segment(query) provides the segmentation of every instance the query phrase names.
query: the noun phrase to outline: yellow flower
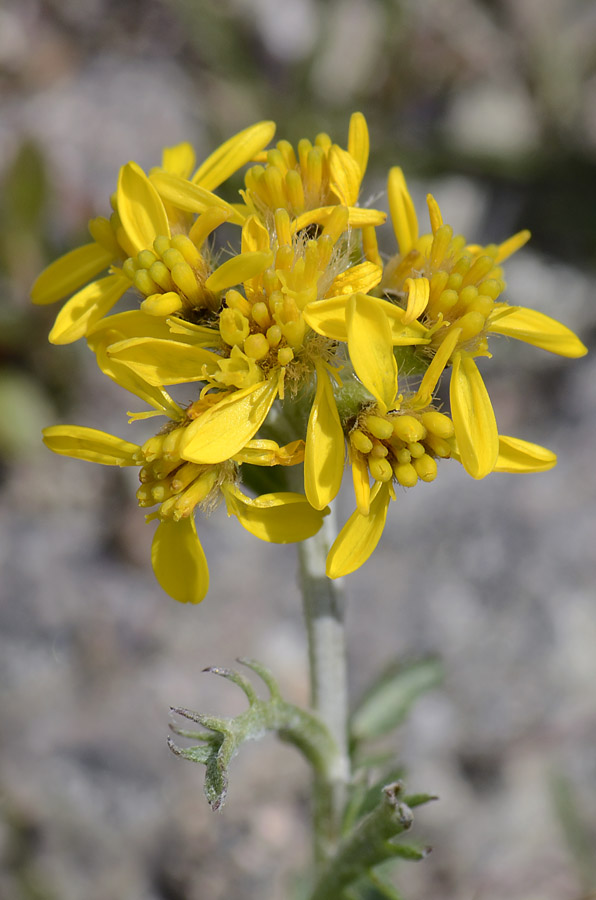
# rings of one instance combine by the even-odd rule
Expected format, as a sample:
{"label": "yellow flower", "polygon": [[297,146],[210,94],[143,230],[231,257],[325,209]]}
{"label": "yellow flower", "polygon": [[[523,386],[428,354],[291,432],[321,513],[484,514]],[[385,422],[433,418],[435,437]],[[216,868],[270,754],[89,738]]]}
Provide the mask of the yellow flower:
{"label": "yellow flower", "polygon": [[[49,337],[52,343],[69,343],[85,335],[114,305],[134,283],[146,298],[146,309],[155,314],[166,314],[196,305],[213,306],[213,299],[203,295],[201,288],[209,273],[204,259],[199,252],[204,239],[224,220],[242,222],[237,211],[211,192],[249,160],[271,140],[275,130],[274,122],[261,122],[236,135],[215,151],[197,170],[191,180],[187,180],[194,165],[194,150],[186,143],[164,150],[161,168],[154,170],[149,179],[135,163],[129,163],[120,170],[118,190],[113,198],[114,211],[110,219],[99,217],[90,221],[89,228],[93,242],[71,251],[48,266],[39,276],[32,288],[33,303],[52,304],[77,290],[61,311]],[[111,265],[111,273],[82,287]],[[200,215],[193,225],[191,214]],[[188,239],[182,232],[189,229]],[[161,238],[157,248],[152,245]]]}
{"label": "yellow flower", "polygon": [[382,225],[386,217],[381,211],[362,208],[357,206],[361,185],[367,166],[369,151],[369,136],[365,116],[357,112],[351,116],[346,150],[334,143],[326,133],[318,134],[313,143],[305,138],[299,141],[296,151],[287,140],[280,140],[275,147],[257,156],[258,164],[249,169],[245,177],[246,190],[242,192],[246,206],[246,214],[256,214],[268,225],[276,209],[284,208],[295,222],[295,229],[300,230],[331,215],[334,205],[338,204],[348,209],[349,224],[354,227]]}
{"label": "yellow flower", "polygon": [[[44,431],[45,442],[55,452],[108,465],[139,466],[138,503],[159,521],[152,548],[153,568],[162,587],[180,602],[199,602],[208,588],[208,568],[195,528],[195,510],[208,511],[220,501],[255,537],[274,542],[299,541],[315,533],[341,485],[347,448],[357,506],[330,549],[326,572],[333,579],[360,567],[377,547],[396,488],[435,480],[438,459],[454,458],[476,479],[493,472],[546,472],[557,460],[548,449],[499,434],[490,400],[475,360],[488,355],[488,335],[501,333],[565,356],[582,356],[586,348],[569,330],[548,316],[503,302],[503,261],[524,244],[529,235],[523,231],[498,246],[471,246],[444,223],[436,200],[428,196],[431,232],[420,237],[415,209],[400,168],[389,172],[389,207],[400,252],[383,265],[377,246],[376,229],[386,215],[358,205],[370,146],[365,118],[357,112],[351,117],[346,150],[323,134],[294,148],[285,140],[265,152],[276,127],[270,122],[257,123],[226,142],[194,172],[194,153],[187,143],[164,150],[161,166],[146,174],[134,162],[121,167],[111,220],[95,219],[90,225],[93,242],[54,262],[34,285],[34,302],[50,303],[76,291],[59,312],[49,339],[56,344],[85,337],[103,373],[150,407],[130,414],[131,420],[163,414],[168,421],[159,433],[140,446],[92,429],[61,425]],[[240,489],[242,466],[292,466],[304,462],[304,495],[275,491],[250,499]],[[246,174],[243,203],[227,203],[213,191],[249,159],[257,163]],[[224,222],[241,226],[239,250],[216,258],[209,249],[209,238]],[[450,411],[442,411],[434,395],[445,369],[450,368]],[[195,399],[184,409],[166,389],[184,384],[197,384]],[[111,314],[112,307],[129,288],[137,293],[139,309]],[[409,380],[406,394],[399,394],[397,359]]]}
{"label": "yellow flower", "polygon": [[428,196],[431,233],[419,236],[417,216],[402,171],[396,167],[390,171],[388,182],[390,213],[400,252],[387,263],[381,286],[385,293],[404,303],[407,322],[416,319],[427,329],[428,341],[423,352],[432,357],[448,341],[452,346],[446,365],[453,365],[450,389],[451,409],[464,468],[475,478],[482,478],[493,470],[499,453],[498,433],[490,399],[475,361],[477,356],[490,356],[487,339],[490,334],[507,335],[566,357],[579,357],[588,352],[580,340],[565,326],[544,314],[522,307],[512,307],[499,298],[505,287],[501,263],[528,241],[529,232],[522,231],[499,245],[479,246],[468,244],[462,236],[454,236],[451,226],[444,224],[438,205],[432,196]]}
{"label": "yellow flower", "polygon": [[323,509],[338,492],[343,472],[343,435],[329,377],[335,377],[345,361],[334,340],[324,339],[310,328],[302,314],[306,305],[316,308],[318,302],[333,302],[358,289],[369,290],[381,281],[381,268],[368,261],[350,266],[347,208],[336,205],[316,239],[292,233],[290,216],[284,208],[275,211],[272,236],[256,217],[250,217],[243,228],[242,253],[221,264],[207,279],[206,288],[218,292],[225,291],[225,305],[218,317],[218,344],[214,340],[214,329],[187,330],[185,337],[136,337],[114,342],[107,348],[108,359],[129,369],[155,388],[187,381],[207,381],[209,388],[191,408],[192,423],[186,431],[180,454],[193,463],[214,464],[234,456],[257,432],[264,423],[277,396],[283,399],[288,391],[292,396],[316,379],[316,387],[306,431],[305,488],[308,499],[315,508]]}
{"label": "yellow flower", "polygon": [[209,511],[223,498],[229,515],[236,516],[243,527],[261,540],[278,543],[301,541],[317,532],[327,511],[315,511],[302,495],[289,492],[274,492],[252,499],[241,492],[237,484],[242,463],[265,466],[297,464],[303,459],[303,444],[299,441],[281,448],[273,441],[251,441],[235,458],[216,465],[199,465],[185,461],[178,452],[185,426],[181,424],[157,435],[140,446],[94,429],[72,425],[49,427],[43,431],[45,445],[58,454],[107,465],[140,467],[140,486],[137,492],[139,505],[145,508],[159,505],[159,509],[147,517],[160,519],[152,545],[152,564],[158,582],[169,595],[180,602],[198,603],[204,598],[210,585],[206,559],[196,531],[194,512],[197,507]]}
{"label": "yellow flower", "polygon": [[[383,532],[390,500],[396,498],[394,484],[407,488],[414,487],[419,481],[430,482],[436,480],[438,460],[452,457],[463,463],[463,450],[457,439],[454,423],[450,417],[436,409],[431,400],[451,349],[447,341],[439,348],[423,377],[417,392],[405,398],[398,393],[397,372],[389,341],[378,341],[378,347],[386,349],[386,355],[370,353],[370,357],[363,361],[357,354],[353,362],[362,366],[359,373],[364,386],[374,399],[363,403],[349,423],[348,444],[357,509],[342,529],[330,550],[327,561],[327,576],[335,578],[348,574],[361,566],[373,552]],[[519,439],[500,436],[497,457],[492,470],[496,472],[524,473],[545,471],[555,465],[556,457],[551,451]],[[372,298],[361,298],[361,305],[365,307],[373,302]],[[351,298],[351,309],[355,307],[357,298]]]}

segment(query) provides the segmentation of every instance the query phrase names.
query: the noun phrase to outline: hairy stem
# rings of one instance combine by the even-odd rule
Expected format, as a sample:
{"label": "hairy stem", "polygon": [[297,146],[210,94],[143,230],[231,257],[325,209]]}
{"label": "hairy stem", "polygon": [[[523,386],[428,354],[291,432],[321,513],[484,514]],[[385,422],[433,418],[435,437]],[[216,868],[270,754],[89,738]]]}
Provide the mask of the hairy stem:
{"label": "hairy stem", "polygon": [[347,673],[344,622],[344,596],[338,584],[325,576],[325,561],[330,546],[335,536],[334,518],[331,514],[325,518],[323,526],[317,535],[299,544],[300,576],[309,648],[311,699],[312,705],[327,727],[336,744],[337,752],[326,772],[316,774],[313,787],[313,804],[315,856],[318,867],[326,862],[335,851],[340,837],[342,812],[345,804],[346,789],[350,776],[347,729],[348,706]]}

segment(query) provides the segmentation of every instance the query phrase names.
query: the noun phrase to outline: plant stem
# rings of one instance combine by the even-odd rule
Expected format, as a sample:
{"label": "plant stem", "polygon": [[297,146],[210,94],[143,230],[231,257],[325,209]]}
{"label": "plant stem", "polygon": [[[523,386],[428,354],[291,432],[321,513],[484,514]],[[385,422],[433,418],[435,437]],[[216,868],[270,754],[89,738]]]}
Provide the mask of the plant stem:
{"label": "plant stem", "polygon": [[341,587],[325,575],[325,561],[330,546],[335,537],[334,517],[332,513],[324,519],[323,526],[317,535],[299,544],[300,578],[309,648],[311,703],[333,737],[337,752],[326,772],[316,774],[313,786],[313,809],[315,860],[319,867],[329,859],[336,849],[341,830],[341,822],[350,770],[347,721],[348,709],[347,672],[344,621],[344,599]]}

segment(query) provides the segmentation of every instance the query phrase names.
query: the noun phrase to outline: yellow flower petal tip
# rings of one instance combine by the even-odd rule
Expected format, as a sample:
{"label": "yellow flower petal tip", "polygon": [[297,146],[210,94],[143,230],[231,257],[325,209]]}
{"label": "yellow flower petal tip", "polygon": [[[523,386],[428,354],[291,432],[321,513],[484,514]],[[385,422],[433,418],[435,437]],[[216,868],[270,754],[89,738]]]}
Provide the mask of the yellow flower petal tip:
{"label": "yellow flower petal tip", "polygon": [[209,587],[209,575],[205,555],[197,535],[194,519],[192,515],[179,521],[162,521],[158,526],[153,539],[151,552],[152,564],[157,581],[169,596],[181,603],[198,604],[205,598]]}

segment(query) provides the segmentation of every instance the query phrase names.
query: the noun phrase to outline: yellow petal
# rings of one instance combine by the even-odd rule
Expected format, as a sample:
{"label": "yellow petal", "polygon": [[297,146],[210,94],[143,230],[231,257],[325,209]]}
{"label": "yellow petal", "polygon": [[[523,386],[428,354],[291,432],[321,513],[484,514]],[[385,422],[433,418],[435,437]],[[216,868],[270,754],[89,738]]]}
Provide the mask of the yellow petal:
{"label": "yellow petal", "polygon": [[358,292],[349,299],[346,312],[349,354],[357,376],[378,402],[382,414],[393,405],[397,392],[397,364],[394,356],[390,326],[382,309],[376,300]]}
{"label": "yellow petal", "polygon": [[380,283],[382,276],[382,267],[378,266],[371,262],[366,262],[350,267],[335,278],[326,293],[329,297],[357,292],[367,293]]}
{"label": "yellow petal", "polygon": [[126,277],[119,274],[114,274],[98,280],[85,287],[64,304],[57,317],[49,336],[49,341],[54,344],[68,344],[84,336],[91,327],[102,318],[123,295],[130,286],[130,282]]}
{"label": "yellow petal", "polygon": [[158,526],[153,539],[151,554],[154,573],[159,584],[168,595],[179,602],[196,604],[202,601],[207,593],[209,585],[209,576],[207,563],[203,549],[197,535],[194,519],[192,516],[177,521],[162,521]]}
{"label": "yellow petal", "polygon": [[89,346],[94,350],[95,342],[103,340],[109,331],[112,335],[112,342],[140,336],[167,339],[171,336],[168,320],[148,315],[141,310],[137,309],[118,313],[104,318],[89,329],[87,335]]}
{"label": "yellow petal", "polygon": [[155,188],[140,167],[135,162],[130,162],[120,169],[117,193],[117,205],[118,213],[127,236],[137,252],[151,248],[156,237],[163,235],[170,236],[170,230],[166,211],[162,201]]}
{"label": "yellow petal", "polygon": [[[348,209],[348,225],[358,228],[369,225],[379,226],[385,222],[387,217],[385,213],[379,210],[350,206]],[[325,225],[327,221],[337,208],[337,206],[327,206],[312,210],[307,211],[292,221],[292,233],[294,234],[313,224]]]}
{"label": "yellow petal", "polygon": [[316,365],[317,387],[308,422],[305,455],[304,473],[305,493],[311,505],[320,511],[334,499],[340,488],[344,467],[345,441],[329,375],[322,365]]}
{"label": "yellow petal", "polygon": [[[335,340],[346,342],[348,338],[347,332],[346,313],[349,296],[342,294],[307,304],[302,312],[303,317],[309,326],[318,333]],[[387,301],[378,298],[368,297],[372,302],[376,304],[386,317],[389,325],[393,345],[408,345],[425,344],[429,343],[428,331],[420,322],[414,322],[409,325],[404,324],[404,310]]]}
{"label": "yellow petal", "polygon": [[234,224],[242,224],[243,220],[230,204],[204,188],[185,179],[167,172],[158,170],[151,173],[151,184],[163,200],[170,203],[178,209],[188,212],[202,213],[213,207],[217,207],[226,211],[229,216],[228,220]]}
{"label": "yellow petal", "polygon": [[241,247],[242,253],[259,251],[266,252],[270,249],[270,240],[268,231],[256,215],[251,215],[246,220],[242,228]]}
{"label": "yellow petal", "polygon": [[545,472],[551,469],[556,465],[557,459],[556,454],[542,446],[514,437],[499,435],[499,454],[493,472],[518,473]]}
{"label": "yellow petal", "polygon": [[366,457],[357,451],[353,451],[352,466],[352,477],[357,507],[359,512],[363,515],[368,515],[370,510],[370,498],[371,496],[369,472]]}
{"label": "yellow petal", "polygon": [[361,173],[359,165],[349,153],[338,146],[334,144],[330,149],[328,157],[330,173],[330,186],[333,193],[337,196],[340,203],[347,207],[354,206],[358,198],[361,180]]}
{"label": "yellow petal", "polygon": [[204,283],[209,291],[218,292],[243,282],[261,273],[270,266],[273,260],[272,252],[252,251],[234,256],[219,266]]}
{"label": "yellow petal", "polygon": [[195,153],[191,144],[187,142],[182,142],[180,144],[164,149],[162,155],[162,168],[167,172],[185,178],[189,177],[195,164]]}
{"label": "yellow petal", "polygon": [[31,300],[37,304],[49,304],[65,297],[111,264],[113,258],[112,254],[100,245],[94,242],[70,251],[52,263],[38,276],[31,290]]}
{"label": "yellow petal", "polygon": [[430,293],[430,284],[427,278],[422,277],[420,278],[407,278],[404,284],[404,290],[408,293],[406,313],[403,319],[404,324],[409,324],[419,318],[426,308],[428,304]]}
{"label": "yellow petal", "polygon": [[187,338],[191,336],[194,342],[203,346],[219,347],[221,343],[221,337],[218,329],[195,324],[176,317],[170,317],[166,320],[171,334],[174,338],[179,339],[183,336]]}
{"label": "yellow petal", "polygon": [[108,347],[108,356],[128,366],[149,384],[156,386],[186,383],[205,380],[203,369],[204,364],[212,364],[217,358],[209,351],[195,345],[173,340],[164,340],[148,338],[134,338],[117,342]]}
{"label": "yellow petal", "polygon": [[414,399],[414,405],[418,408],[422,408],[427,406],[431,403],[433,394],[436,386],[456,347],[461,334],[461,328],[455,328],[445,337],[431,361],[422,379]]}
{"label": "yellow petal", "polygon": [[138,445],[123,440],[115,436],[92,428],[70,425],[54,426],[43,429],[43,441],[52,451],[58,454],[106,465],[125,466],[138,465],[140,449]]}
{"label": "yellow petal", "polygon": [[434,197],[429,193],[427,196],[427,202],[431,227],[433,234],[443,225],[443,221],[440,209]]}
{"label": "yellow petal", "polygon": [[[96,355],[97,363],[101,371],[126,390],[134,394],[153,407],[160,414],[166,414],[170,419],[179,420],[183,418],[184,414],[182,410],[163,388],[151,385],[125,364],[108,357],[107,352],[109,345],[122,338],[126,338],[127,327],[134,325],[135,317],[141,317],[165,325],[162,320],[155,320],[138,311],[133,311],[109,317],[103,321],[107,324],[102,328],[98,328],[86,338],[90,347]],[[122,326],[121,331],[107,325],[119,319]],[[124,317],[133,317],[128,320]]]}
{"label": "yellow petal", "polygon": [[587,348],[572,331],[556,320],[539,312],[524,307],[515,308],[507,315],[492,321],[489,326],[489,332],[505,335],[525,342],[559,355],[571,358],[579,358],[587,353]]}
{"label": "yellow petal", "polygon": [[262,121],[238,133],[219,146],[217,150],[208,157],[197,170],[192,178],[193,182],[209,190],[213,190],[221,184],[231,175],[248,162],[271,141],[275,133],[276,127],[275,123],[271,121]]}
{"label": "yellow petal", "polygon": [[366,120],[363,114],[359,112],[354,112],[350,119],[347,150],[355,160],[359,168],[361,181],[364,176],[367,166],[369,154],[369,134]]}
{"label": "yellow petal", "polygon": [[352,515],[340,532],[330,550],[327,558],[326,575],[331,578],[337,578],[353,572],[368,560],[379,542],[385,524],[390,496],[388,484],[377,483],[373,489],[371,496],[370,508],[368,515],[362,515],[357,509]]}
{"label": "yellow petal", "polygon": [[390,214],[400,253],[403,256],[411,250],[418,238],[418,227],[417,218],[413,202],[408,190],[401,168],[394,167],[389,171],[388,184],[388,194]]}
{"label": "yellow petal", "polygon": [[498,252],[494,263],[500,263],[516,252],[527,243],[531,236],[530,230],[522,230],[499,245]]}
{"label": "yellow petal", "polygon": [[286,543],[302,541],[317,533],[321,526],[324,517],[330,510],[314,510],[303,495],[290,492],[275,492],[252,499],[244,495],[236,488],[229,486],[224,489],[228,514],[237,516],[242,526],[259,539],[275,543]]}
{"label": "yellow petal", "polygon": [[210,408],[187,427],[184,439],[181,444],[181,457],[190,461],[202,463],[217,463],[228,459],[239,453],[248,441],[252,439],[263,423],[277,394],[277,377],[235,392]]}
{"label": "yellow petal", "polygon": [[303,462],[304,456],[304,441],[300,440],[295,441],[281,447],[274,441],[262,439],[249,441],[245,446],[234,458],[237,462],[263,466],[285,465],[290,466]]}
{"label": "yellow petal", "polygon": [[450,387],[451,412],[462,463],[467,472],[475,479],[482,479],[493,470],[499,453],[499,438],[495,417],[489,396],[479,371],[472,357],[457,352],[454,356]]}

